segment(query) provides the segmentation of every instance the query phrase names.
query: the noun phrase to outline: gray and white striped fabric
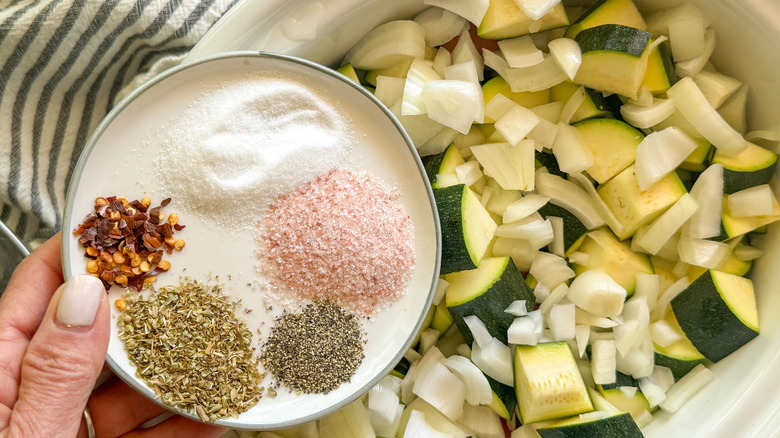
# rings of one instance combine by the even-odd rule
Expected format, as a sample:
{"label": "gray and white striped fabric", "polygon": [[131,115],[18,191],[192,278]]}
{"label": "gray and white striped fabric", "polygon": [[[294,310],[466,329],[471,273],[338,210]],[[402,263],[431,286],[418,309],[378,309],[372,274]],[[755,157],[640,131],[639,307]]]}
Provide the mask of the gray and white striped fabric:
{"label": "gray and white striped fabric", "polygon": [[25,242],[44,239],[60,229],[66,188],[77,160],[90,134],[109,110],[124,86],[163,58],[184,55],[236,0],[36,0],[0,1],[0,207],[0,218]]}

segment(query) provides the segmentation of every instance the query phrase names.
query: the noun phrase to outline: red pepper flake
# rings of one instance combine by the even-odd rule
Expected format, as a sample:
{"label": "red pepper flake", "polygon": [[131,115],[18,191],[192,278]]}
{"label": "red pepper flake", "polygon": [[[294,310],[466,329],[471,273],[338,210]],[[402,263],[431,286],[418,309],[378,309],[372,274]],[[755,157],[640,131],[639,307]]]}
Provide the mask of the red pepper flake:
{"label": "red pepper flake", "polygon": [[78,225],[73,231],[80,245],[86,248],[85,256],[88,260],[86,267],[87,272],[101,279],[107,289],[114,285],[140,291],[145,284],[153,284],[157,275],[170,269],[170,263],[163,259],[163,253],[171,254],[175,250],[180,250],[185,245],[175,245],[174,231],[180,231],[186,227],[177,223],[173,228],[169,223],[160,224],[162,217],[162,209],[170,203],[170,197],[163,200],[160,206],[149,209],[152,201],[148,198],[132,201],[113,196],[96,198],[93,212],[89,213],[82,224]]}
{"label": "red pepper flake", "polygon": [[397,300],[405,289],[415,262],[415,248],[413,224],[396,199],[376,178],[364,173],[357,174],[344,170],[336,169],[290,194],[280,198],[270,206],[264,219],[260,224],[260,271],[271,279],[271,285],[283,291],[287,290],[302,298],[317,300],[332,300],[341,306],[367,314],[371,313],[375,306],[386,306]]}

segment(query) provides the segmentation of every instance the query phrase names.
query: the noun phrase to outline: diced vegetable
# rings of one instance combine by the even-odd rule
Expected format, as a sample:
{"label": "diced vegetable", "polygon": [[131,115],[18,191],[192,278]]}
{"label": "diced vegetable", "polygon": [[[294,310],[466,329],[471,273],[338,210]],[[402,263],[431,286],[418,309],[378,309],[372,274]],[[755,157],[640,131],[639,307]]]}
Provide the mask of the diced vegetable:
{"label": "diced vegetable", "polygon": [[409,20],[398,20],[381,25],[372,30],[347,52],[344,63],[349,63],[355,68],[366,70],[387,68],[411,58],[423,58],[425,50],[425,29],[416,22]]}
{"label": "diced vegetable", "polygon": [[434,196],[436,201],[440,219],[443,239],[441,274],[477,268],[495,232],[496,225],[477,197],[467,186],[461,184],[443,188],[434,189]]}

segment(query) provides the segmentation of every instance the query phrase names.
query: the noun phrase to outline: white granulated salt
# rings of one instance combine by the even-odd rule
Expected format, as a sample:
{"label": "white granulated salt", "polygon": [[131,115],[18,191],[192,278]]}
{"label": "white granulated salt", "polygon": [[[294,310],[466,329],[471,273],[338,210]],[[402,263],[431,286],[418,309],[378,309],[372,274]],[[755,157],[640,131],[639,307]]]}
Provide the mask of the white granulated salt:
{"label": "white granulated salt", "polygon": [[186,210],[199,213],[208,221],[223,228],[241,230],[252,229],[268,205],[278,197],[330,170],[346,159],[352,140],[348,117],[336,106],[328,102],[328,92],[306,84],[303,78],[292,75],[280,76],[272,72],[257,72],[216,85],[205,92],[167,127],[160,140],[160,150],[154,162],[156,174],[163,190]]}

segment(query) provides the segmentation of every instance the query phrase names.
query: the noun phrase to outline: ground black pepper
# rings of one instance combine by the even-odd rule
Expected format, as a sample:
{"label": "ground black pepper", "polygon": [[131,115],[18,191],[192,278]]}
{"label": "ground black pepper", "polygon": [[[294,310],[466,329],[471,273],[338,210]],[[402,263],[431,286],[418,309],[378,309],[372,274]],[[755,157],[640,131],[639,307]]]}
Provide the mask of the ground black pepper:
{"label": "ground black pepper", "polygon": [[360,321],[356,316],[329,301],[317,301],[306,306],[299,312],[284,311],[275,321],[261,354],[261,361],[267,370],[271,372],[280,383],[296,391],[307,393],[326,393],[332,391],[352,377],[364,358],[364,342]]}

